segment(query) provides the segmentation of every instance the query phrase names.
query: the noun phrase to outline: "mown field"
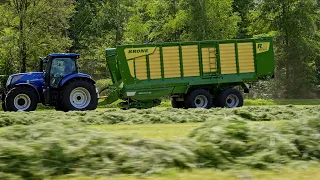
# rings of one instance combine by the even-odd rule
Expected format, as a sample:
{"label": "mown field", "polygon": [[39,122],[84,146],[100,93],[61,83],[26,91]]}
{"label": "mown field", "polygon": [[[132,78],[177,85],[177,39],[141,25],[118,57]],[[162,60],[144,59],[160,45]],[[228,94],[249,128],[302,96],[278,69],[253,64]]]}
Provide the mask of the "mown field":
{"label": "mown field", "polygon": [[85,112],[70,112],[66,113],[47,110],[26,113],[22,112],[10,113],[0,112],[0,179],[93,179],[142,179],[237,179],[318,179],[319,175],[320,165],[318,161],[320,157],[320,106],[312,105],[281,105],[252,106],[236,109],[196,109],[190,110],[174,109],[165,107],[141,110],[133,109],[125,111],[113,108],[102,108],[95,111]]}

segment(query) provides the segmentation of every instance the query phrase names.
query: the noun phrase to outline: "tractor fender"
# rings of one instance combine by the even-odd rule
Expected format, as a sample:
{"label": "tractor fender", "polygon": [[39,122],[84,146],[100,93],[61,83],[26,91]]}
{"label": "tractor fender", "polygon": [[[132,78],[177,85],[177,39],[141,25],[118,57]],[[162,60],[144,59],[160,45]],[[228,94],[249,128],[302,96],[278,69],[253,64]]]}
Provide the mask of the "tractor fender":
{"label": "tractor fender", "polygon": [[[28,87],[34,90],[36,93],[38,100],[38,102],[41,102],[41,97],[37,88],[31,84],[27,83],[18,83],[20,84],[16,84],[12,87]],[[12,88],[8,91],[10,92]]]}
{"label": "tractor fender", "polygon": [[72,74],[65,77],[60,81],[59,86],[60,87],[62,87],[70,81],[74,79],[79,79],[77,78],[84,79],[85,79],[93,83],[93,84],[97,83],[90,77],[92,76],[85,74],[79,73],[77,74]]}

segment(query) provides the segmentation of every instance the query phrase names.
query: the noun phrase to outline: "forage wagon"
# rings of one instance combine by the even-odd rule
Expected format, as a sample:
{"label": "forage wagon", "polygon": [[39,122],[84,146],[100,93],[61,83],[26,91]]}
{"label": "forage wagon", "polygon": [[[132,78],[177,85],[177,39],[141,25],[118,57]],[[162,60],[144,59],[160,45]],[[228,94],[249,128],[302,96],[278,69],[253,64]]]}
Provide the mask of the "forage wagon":
{"label": "forage wagon", "polygon": [[243,105],[243,98],[242,93],[235,87],[241,87],[244,93],[249,93],[249,85],[246,83],[274,78],[274,61],[273,42],[271,37],[250,39],[212,41],[190,42],[176,42],[156,44],[121,45],[114,48],[106,49],[107,62],[112,79],[113,85],[109,87],[109,95],[106,100],[110,103],[120,99],[126,101],[122,104],[128,107],[151,107],[160,103],[159,98],[170,95],[172,101],[173,108],[196,108],[229,107],[227,108],[240,107]]}

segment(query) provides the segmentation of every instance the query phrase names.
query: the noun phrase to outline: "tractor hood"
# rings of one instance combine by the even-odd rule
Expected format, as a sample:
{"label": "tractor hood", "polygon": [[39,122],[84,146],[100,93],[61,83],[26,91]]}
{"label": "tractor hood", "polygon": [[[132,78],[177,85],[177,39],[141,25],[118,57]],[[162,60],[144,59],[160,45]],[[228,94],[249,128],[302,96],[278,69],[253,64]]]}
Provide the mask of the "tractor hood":
{"label": "tractor hood", "polygon": [[9,77],[6,84],[6,87],[11,86],[17,84],[31,84],[35,86],[42,86],[42,85],[44,81],[44,73],[42,72],[31,72],[27,73],[22,73],[14,74],[10,76]]}

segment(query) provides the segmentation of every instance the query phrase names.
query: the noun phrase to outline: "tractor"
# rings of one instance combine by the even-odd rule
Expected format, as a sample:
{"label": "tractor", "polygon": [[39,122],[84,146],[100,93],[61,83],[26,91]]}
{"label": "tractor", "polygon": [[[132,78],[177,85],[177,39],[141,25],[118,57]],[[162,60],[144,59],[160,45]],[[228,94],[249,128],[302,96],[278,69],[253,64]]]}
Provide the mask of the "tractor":
{"label": "tractor", "polygon": [[40,65],[39,72],[32,72],[13,74],[8,79],[5,87],[1,95],[3,111],[32,111],[36,110],[38,104],[41,103],[46,106],[53,106],[57,110],[62,111],[79,110],[77,111],[92,110],[97,108],[99,95],[94,81],[91,76],[79,72],[79,68],[77,61],[81,55],[73,53],[53,53],[44,58],[40,58]]}

